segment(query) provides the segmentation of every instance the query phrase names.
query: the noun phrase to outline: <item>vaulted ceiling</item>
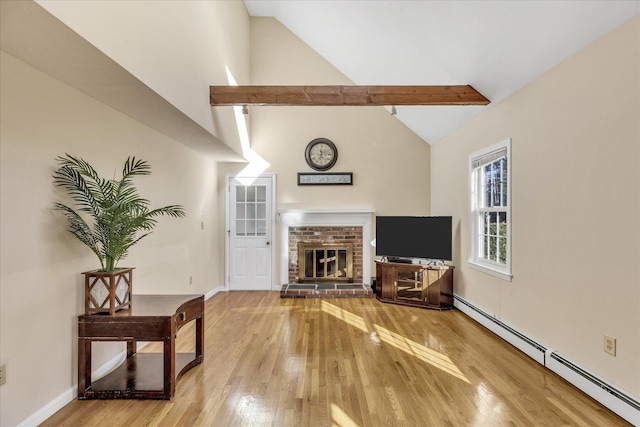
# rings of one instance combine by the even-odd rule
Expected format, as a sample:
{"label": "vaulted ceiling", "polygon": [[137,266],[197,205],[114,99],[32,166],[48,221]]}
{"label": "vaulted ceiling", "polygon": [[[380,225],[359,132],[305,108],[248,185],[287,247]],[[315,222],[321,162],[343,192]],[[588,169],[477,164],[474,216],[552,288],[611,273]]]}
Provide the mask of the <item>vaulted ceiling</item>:
{"label": "vaulted ceiling", "polygon": [[[316,1],[244,0],[251,16],[273,16],[343,73],[357,85],[460,85],[469,84],[492,102],[487,106],[397,106],[397,117],[428,143],[434,143],[481,112],[497,103],[617,26],[640,12],[640,1],[485,1],[352,0],[330,1]],[[333,82],[309,82],[309,84],[329,84]]]}
{"label": "vaulted ceiling", "polygon": [[[298,1],[244,0],[252,16],[273,16],[344,74],[356,85],[471,85],[492,102],[487,106],[397,106],[397,117],[428,143],[433,143],[633,16],[640,13],[640,1],[541,1],[536,0],[504,1],[302,0]],[[243,62],[234,54],[245,49],[221,49],[217,39],[234,40],[249,27],[236,28],[237,19],[225,19],[229,14],[238,13],[246,17],[242,4],[236,1],[132,2],[78,2],[2,0],[0,4],[0,49],[151,127],[221,161],[241,161],[240,145],[231,112],[222,108],[213,113],[208,104],[208,85],[228,82],[222,62]],[[331,81],[309,81],[308,85],[333,85]],[[246,75],[241,80],[247,83],[250,76]]]}

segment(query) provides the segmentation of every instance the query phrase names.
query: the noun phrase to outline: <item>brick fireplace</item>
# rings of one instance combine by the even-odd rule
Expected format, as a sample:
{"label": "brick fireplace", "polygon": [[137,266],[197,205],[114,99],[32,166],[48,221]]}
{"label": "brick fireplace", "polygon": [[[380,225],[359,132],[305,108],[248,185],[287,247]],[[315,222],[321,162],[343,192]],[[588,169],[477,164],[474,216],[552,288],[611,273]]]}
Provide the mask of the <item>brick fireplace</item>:
{"label": "brick fireplace", "polygon": [[[370,243],[373,238],[372,231],[373,211],[363,210],[280,210],[278,213],[280,221],[280,279],[282,284],[299,283],[301,275],[299,269],[299,252],[302,244],[307,252],[307,261],[315,265],[318,271],[312,274],[318,274],[322,280],[304,279],[305,273],[302,274],[304,283],[319,282],[347,282],[370,284],[372,265],[372,249]],[[346,277],[347,273],[342,260],[347,258],[339,251],[349,247],[345,245],[351,245],[351,277]],[[313,256],[309,254],[308,249],[315,245]],[[328,271],[334,277],[323,277]]]}
{"label": "brick fireplace", "polygon": [[329,281],[363,283],[363,247],[362,226],[295,226],[289,228],[289,236],[288,240],[289,248],[289,283],[307,283]]}

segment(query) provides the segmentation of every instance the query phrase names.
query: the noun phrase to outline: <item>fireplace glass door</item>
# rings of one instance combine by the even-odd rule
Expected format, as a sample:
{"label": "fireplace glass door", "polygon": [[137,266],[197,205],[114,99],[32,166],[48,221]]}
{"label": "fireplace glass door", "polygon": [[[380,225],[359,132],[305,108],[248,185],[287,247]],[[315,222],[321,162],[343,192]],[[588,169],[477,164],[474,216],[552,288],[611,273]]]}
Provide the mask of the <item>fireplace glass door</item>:
{"label": "fireplace glass door", "polygon": [[353,253],[352,244],[341,244],[337,245],[329,244],[300,244],[299,249],[299,282],[328,281],[353,281]]}

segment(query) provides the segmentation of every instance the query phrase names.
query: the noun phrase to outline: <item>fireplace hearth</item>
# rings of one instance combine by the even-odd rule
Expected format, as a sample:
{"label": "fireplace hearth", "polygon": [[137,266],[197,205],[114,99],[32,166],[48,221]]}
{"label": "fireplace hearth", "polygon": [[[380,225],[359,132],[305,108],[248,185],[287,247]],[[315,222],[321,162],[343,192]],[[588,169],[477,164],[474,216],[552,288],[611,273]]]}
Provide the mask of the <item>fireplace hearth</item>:
{"label": "fireplace hearth", "polygon": [[374,294],[370,286],[365,284],[345,283],[306,284],[286,284],[282,286],[281,293],[281,298],[373,298]]}

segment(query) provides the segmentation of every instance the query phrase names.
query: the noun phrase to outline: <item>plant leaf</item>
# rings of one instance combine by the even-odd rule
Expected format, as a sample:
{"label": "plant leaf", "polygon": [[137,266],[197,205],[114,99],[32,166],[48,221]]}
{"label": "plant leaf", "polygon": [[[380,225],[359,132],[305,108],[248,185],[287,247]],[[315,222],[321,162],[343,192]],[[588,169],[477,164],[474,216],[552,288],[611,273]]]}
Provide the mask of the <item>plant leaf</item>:
{"label": "plant leaf", "polygon": [[70,232],[91,249],[99,258],[103,268],[113,268],[120,259],[125,257],[132,246],[151,233],[157,224],[156,217],[167,216],[178,218],[185,217],[186,213],[182,205],[171,205],[149,211],[149,201],[139,195],[133,181],[133,177],[151,174],[151,167],[146,161],[130,157],[126,161],[122,170],[122,177],[119,181],[103,179],[87,161],[67,154],[56,158],[59,165],[53,176],[55,185],[64,188],[73,200],[79,212],[93,218],[93,227],[89,226],[81,216],[70,207],[56,202],[53,209],[61,211],[68,220]]}

